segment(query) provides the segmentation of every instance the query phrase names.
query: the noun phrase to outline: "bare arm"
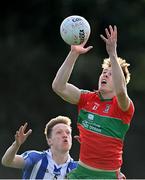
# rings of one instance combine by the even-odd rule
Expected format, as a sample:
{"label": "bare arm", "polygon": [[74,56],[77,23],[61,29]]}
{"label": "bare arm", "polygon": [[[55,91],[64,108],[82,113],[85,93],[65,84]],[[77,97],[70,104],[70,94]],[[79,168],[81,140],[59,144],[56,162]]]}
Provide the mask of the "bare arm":
{"label": "bare arm", "polygon": [[74,46],[71,46],[71,49],[69,53],[61,67],[59,69],[54,80],[53,79],[52,87],[55,92],[63,99],[68,102],[72,103],[73,104],[77,104],[79,100],[81,92],[80,89],[69,83],[68,82],[74,67],[76,61],[80,54],[83,54],[89,51],[92,47],[93,46],[90,46],[86,48],[84,48],[84,44],[80,45]]}
{"label": "bare arm", "polygon": [[16,154],[18,151],[20,147],[16,144],[16,140],[7,150],[2,158],[2,163],[4,166],[18,168],[23,168],[24,166],[24,160],[21,156]]}
{"label": "bare arm", "polygon": [[121,67],[118,62],[117,57],[118,59],[117,52],[117,28],[115,25],[113,30],[112,26],[109,26],[109,29],[106,28],[105,30],[106,34],[107,37],[105,38],[102,34],[101,37],[104,41],[106,44],[106,49],[110,58],[111,62],[112,72],[112,76],[114,87],[115,93],[117,97],[118,103],[120,107],[123,111],[127,111],[129,107],[129,102],[130,104],[129,98],[127,93],[127,89],[124,75]]}
{"label": "bare arm", "polygon": [[32,131],[31,129],[25,133],[24,132],[27,126],[27,123],[25,123],[23,127],[22,125],[16,133],[15,138],[15,139],[14,143],[9,147],[2,158],[2,164],[5,166],[17,168],[23,168],[24,166],[24,160],[22,156],[18,155],[17,154],[18,151],[20,147],[25,141],[29,135],[30,135]]}

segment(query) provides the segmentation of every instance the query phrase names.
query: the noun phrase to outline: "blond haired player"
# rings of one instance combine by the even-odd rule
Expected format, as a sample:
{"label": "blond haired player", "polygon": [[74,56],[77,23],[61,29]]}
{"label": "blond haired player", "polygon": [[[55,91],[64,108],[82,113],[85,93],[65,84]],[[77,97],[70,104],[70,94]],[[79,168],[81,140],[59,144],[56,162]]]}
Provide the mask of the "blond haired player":
{"label": "blond haired player", "polygon": [[80,45],[76,46],[72,46],[70,51],[64,62],[58,71],[52,85],[53,90],[62,98],[66,101],[70,103],[74,104],[78,106],[78,127],[80,134],[80,142],[81,140],[80,149],[79,164],[77,168],[68,175],[68,179],[119,179],[124,178],[120,171],[122,163],[123,144],[126,133],[128,131],[134,112],[134,107],[133,103],[129,97],[127,91],[127,84],[130,79],[130,74],[128,70],[129,64],[124,60],[118,57],[117,52],[117,27],[110,26],[105,29],[106,37],[101,34],[101,37],[105,43],[107,52],[110,58],[105,59],[102,66],[103,70],[99,78],[98,86],[98,90],[92,92],[86,91],[80,89],[68,82],[75,64],[79,56],[79,55],[87,53],[93,46],[84,47],[85,44]]}

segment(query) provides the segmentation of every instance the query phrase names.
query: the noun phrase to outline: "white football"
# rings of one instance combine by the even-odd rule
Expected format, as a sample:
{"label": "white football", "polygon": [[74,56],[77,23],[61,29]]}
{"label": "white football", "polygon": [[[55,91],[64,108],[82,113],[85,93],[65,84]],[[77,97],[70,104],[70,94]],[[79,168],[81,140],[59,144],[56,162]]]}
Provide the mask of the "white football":
{"label": "white football", "polygon": [[60,29],[60,33],[62,38],[67,44],[72,45],[79,45],[81,44],[89,38],[91,30],[90,26],[87,20],[83,17],[76,15],[72,15],[74,16],[70,16],[64,19],[61,24]]}

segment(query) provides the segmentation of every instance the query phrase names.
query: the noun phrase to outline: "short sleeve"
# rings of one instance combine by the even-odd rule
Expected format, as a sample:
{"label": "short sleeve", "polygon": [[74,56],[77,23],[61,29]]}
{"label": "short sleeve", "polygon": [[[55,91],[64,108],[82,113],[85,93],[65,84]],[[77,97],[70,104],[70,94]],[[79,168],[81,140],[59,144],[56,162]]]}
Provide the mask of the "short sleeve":
{"label": "short sleeve", "polygon": [[84,105],[84,103],[85,105],[88,99],[88,96],[90,96],[90,91],[86,90],[81,90],[81,93],[80,98],[78,104],[78,108],[81,109]]}
{"label": "short sleeve", "polygon": [[124,123],[127,124],[129,124],[131,121],[133,117],[134,113],[135,110],[134,105],[131,99],[130,98],[130,103],[129,107],[127,111],[122,111],[117,102],[117,100],[115,97],[116,105],[116,109],[117,111],[115,112],[118,112],[122,118]]}
{"label": "short sleeve", "polygon": [[31,150],[33,151],[27,151],[20,155],[24,158],[25,163],[25,167],[23,167],[26,168],[27,167],[28,169],[31,165],[32,166],[41,159],[42,155],[42,152]]}

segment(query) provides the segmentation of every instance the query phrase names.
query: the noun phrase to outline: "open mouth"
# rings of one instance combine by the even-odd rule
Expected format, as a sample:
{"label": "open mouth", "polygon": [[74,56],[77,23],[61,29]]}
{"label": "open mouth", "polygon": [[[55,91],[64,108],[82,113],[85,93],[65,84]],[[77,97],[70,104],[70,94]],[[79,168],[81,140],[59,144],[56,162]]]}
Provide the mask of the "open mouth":
{"label": "open mouth", "polygon": [[69,141],[66,139],[64,139],[63,142],[67,143]]}
{"label": "open mouth", "polygon": [[101,82],[101,84],[107,84],[106,80],[103,79]]}

